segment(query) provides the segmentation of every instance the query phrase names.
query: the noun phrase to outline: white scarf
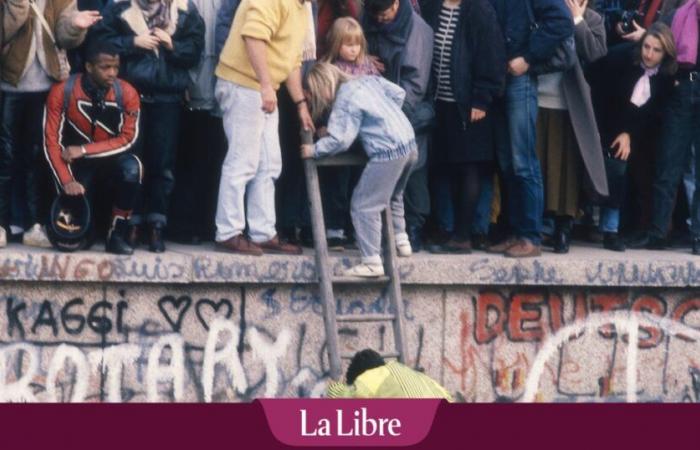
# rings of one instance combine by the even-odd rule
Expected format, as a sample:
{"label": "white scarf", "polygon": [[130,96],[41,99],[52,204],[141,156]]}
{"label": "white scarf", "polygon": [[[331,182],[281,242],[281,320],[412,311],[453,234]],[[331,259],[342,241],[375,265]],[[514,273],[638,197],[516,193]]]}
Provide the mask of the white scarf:
{"label": "white scarf", "polygon": [[630,102],[639,107],[641,107],[646,104],[651,96],[651,92],[650,77],[655,76],[659,70],[658,66],[652,69],[642,66],[644,73],[640,78],[635,85]]}
{"label": "white scarf", "polygon": [[316,36],[312,5],[311,1],[305,1],[303,6],[307,9],[308,15],[307,32],[303,42],[302,53],[302,61],[309,61],[316,60]]}

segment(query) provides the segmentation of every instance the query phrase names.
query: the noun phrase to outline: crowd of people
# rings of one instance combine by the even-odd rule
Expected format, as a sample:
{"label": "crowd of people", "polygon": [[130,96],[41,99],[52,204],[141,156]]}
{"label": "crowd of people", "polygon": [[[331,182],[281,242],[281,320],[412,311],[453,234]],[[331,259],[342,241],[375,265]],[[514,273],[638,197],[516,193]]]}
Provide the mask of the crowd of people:
{"label": "crowd of people", "polygon": [[[348,275],[381,275],[381,210],[391,207],[399,256],[422,250],[462,254],[478,249],[517,258],[539,256],[544,246],[567,254],[573,236],[600,241],[607,250],[668,248],[677,236],[687,236],[694,254],[700,254],[700,194],[695,191],[700,171],[694,150],[700,127],[700,0],[2,0],[0,106],[0,247],[14,238],[32,246],[51,247],[46,228],[51,202],[56,195],[89,198],[95,222],[107,229],[107,251],[128,255],[141,245],[163,253],[166,239],[190,244],[213,239],[220,250],[244,254],[297,253],[312,243],[302,161],[349,150],[365,151],[369,159],[365,168],[323,167],[320,176],[329,248],[358,246],[363,260]],[[317,143],[302,147],[299,129],[313,130]],[[74,226],[64,213],[60,227]]]}

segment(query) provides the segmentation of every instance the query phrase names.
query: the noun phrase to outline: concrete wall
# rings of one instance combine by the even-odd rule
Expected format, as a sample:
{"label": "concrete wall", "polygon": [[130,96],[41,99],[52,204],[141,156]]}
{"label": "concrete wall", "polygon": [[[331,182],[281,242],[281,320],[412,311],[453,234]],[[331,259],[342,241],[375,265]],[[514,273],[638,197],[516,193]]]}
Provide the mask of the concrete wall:
{"label": "concrete wall", "polygon": [[[9,254],[0,270],[0,344],[0,401],[245,401],[260,397],[321,396],[328,378],[320,304],[313,281],[315,274],[311,257],[244,259],[214,254],[188,255],[176,252],[164,259],[143,254],[133,260],[107,257],[101,254],[59,255],[52,253]],[[666,262],[653,255],[643,262],[570,257],[568,266],[554,256],[525,262],[480,256],[439,258],[421,255],[403,263],[409,363],[439,380],[460,400],[470,402],[518,401],[573,402],[637,401],[700,402],[700,297],[693,262],[679,256]],[[390,350],[394,340],[389,323],[341,327],[341,348],[347,352],[368,347]],[[381,288],[345,287],[338,290],[338,313],[387,313],[388,303]],[[570,286],[594,274],[600,279],[585,286]],[[339,266],[353,262],[343,257],[335,262]],[[549,277],[549,284],[537,278]]]}

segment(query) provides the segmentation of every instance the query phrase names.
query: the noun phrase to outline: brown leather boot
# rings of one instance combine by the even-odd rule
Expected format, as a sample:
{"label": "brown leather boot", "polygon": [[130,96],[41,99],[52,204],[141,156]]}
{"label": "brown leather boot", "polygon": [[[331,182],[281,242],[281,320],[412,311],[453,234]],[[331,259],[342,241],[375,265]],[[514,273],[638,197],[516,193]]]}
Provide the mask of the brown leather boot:
{"label": "brown leather boot", "polygon": [[259,246],[252,242],[245,236],[243,234],[239,234],[225,241],[220,242],[216,241],[216,247],[221,250],[229,252],[249,255],[258,256],[263,255],[263,251]]}
{"label": "brown leather boot", "polygon": [[280,240],[277,235],[268,241],[257,244],[265,253],[282,254],[300,255],[303,251],[301,246],[296,245]]}
{"label": "brown leather boot", "polygon": [[486,251],[489,253],[503,253],[507,251],[507,250],[518,242],[518,238],[511,236],[504,240],[487,248]]}
{"label": "brown leather boot", "polygon": [[504,252],[504,256],[509,257],[516,258],[537,257],[541,255],[541,249],[539,245],[533,244],[530,240],[526,239],[519,239],[517,243]]}

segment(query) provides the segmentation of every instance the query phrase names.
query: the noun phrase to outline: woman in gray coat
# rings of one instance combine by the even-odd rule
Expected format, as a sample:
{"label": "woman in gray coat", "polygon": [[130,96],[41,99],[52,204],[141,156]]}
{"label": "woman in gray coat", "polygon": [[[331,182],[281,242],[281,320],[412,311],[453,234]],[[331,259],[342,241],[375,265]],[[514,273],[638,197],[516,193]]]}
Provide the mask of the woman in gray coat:
{"label": "woman in gray coat", "polygon": [[570,234],[574,219],[579,211],[579,197],[584,179],[589,182],[594,192],[602,196],[607,196],[608,192],[603,156],[590,93],[590,89],[584,77],[582,66],[604,56],[607,52],[604,22],[600,15],[588,7],[588,0],[565,0],[574,17],[576,46],[579,59],[573,68],[567,71],[540,76],[538,95],[539,110],[537,128],[537,148],[545,184],[545,211],[555,217],[555,232],[553,238],[554,252],[566,254],[569,250]]}

